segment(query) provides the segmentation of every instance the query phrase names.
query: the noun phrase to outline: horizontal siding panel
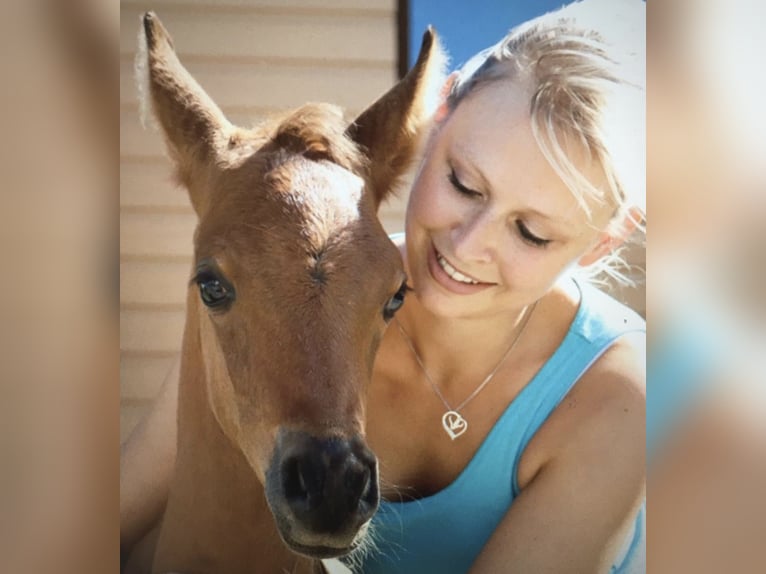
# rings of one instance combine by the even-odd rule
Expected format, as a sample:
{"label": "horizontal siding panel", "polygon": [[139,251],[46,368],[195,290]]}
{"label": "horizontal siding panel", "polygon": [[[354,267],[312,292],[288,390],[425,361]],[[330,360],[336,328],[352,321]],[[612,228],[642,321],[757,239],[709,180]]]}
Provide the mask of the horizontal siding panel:
{"label": "horizontal siding panel", "polygon": [[[141,123],[137,106],[129,104],[121,107],[120,118],[120,151],[123,158],[128,157],[150,158],[157,163],[166,158],[168,164],[165,142],[158,126],[153,122],[144,127]],[[251,112],[242,110],[232,113],[223,108],[224,112],[229,120],[236,125],[247,128],[254,126],[266,119],[279,113],[279,110],[260,108],[252,108]],[[345,116],[350,121],[362,110],[346,110]]]}
{"label": "horizontal siding panel", "polygon": [[134,310],[130,309],[120,311],[121,320],[120,327],[121,338],[120,342],[122,351],[134,353],[166,353],[180,351],[185,319],[185,311],[141,310]]}
{"label": "horizontal siding panel", "polygon": [[120,216],[120,255],[137,256],[152,256],[191,257],[193,253],[193,234],[197,224],[196,215],[190,214],[160,213],[128,213],[122,212]]}
{"label": "horizontal siding panel", "polygon": [[[120,177],[120,206],[129,209],[147,209],[156,208],[158,213],[163,210],[167,210],[190,214],[194,213],[186,190],[175,182],[172,175],[172,169],[169,158],[159,158],[148,162],[123,160],[121,164]],[[406,190],[401,190],[384,203],[381,207],[381,211],[404,211],[407,199]]]}
{"label": "horizontal siding panel", "polygon": [[[160,163],[159,159],[165,159],[165,165],[170,165],[166,152],[166,148],[162,133],[157,123],[152,118],[145,127],[141,123],[137,104],[127,104],[120,109],[120,148],[122,156],[152,156],[156,158],[156,163]],[[259,108],[253,108],[249,110],[239,110],[233,113],[223,110],[229,120],[236,125],[248,128],[255,125],[270,115],[276,113],[278,110]]]}
{"label": "horizontal siding panel", "polygon": [[379,215],[380,221],[387,233],[398,233],[404,231],[404,214],[399,212],[391,211],[382,211]]}
{"label": "horizontal siding panel", "polygon": [[267,9],[290,11],[311,10],[331,11],[348,10],[361,13],[367,12],[395,14],[397,7],[397,0],[226,0],[222,1],[206,0],[158,0],[148,3],[144,0],[121,0],[121,5],[136,6],[142,8],[158,10],[165,7],[209,7],[216,10],[229,9],[250,9],[254,10]]}
{"label": "horizontal siding panel", "polygon": [[[121,214],[121,224],[125,230],[121,232],[121,254],[131,261],[135,258],[140,260],[156,258],[165,259],[188,258],[190,264],[193,253],[190,231],[194,225],[185,220],[187,216],[172,214],[129,214]],[[382,210],[379,214],[380,221],[387,233],[398,233],[404,231],[405,212],[394,210]],[[138,287],[132,286],[130,292],[137,293]],[[195,216],[188,216],[191,221]]]}
{"label": "horizontal siding panel", "polygon": [[640,270],[644,270],[646,263],[646,249],[644,245],[637,241],[632,241],[631,237],[623,247],[621,254],[622,258],[633,266],[637,266]]}
{"label": "horizontal siding panel", "polygon": [[164,356],[138,355],[125,354],[121,357],[120,364],[121,398],[131,401],[141,401],[150,400],[156,397],[164,381],[178,357],[175,353]]}
{"label": "horizontal siding panel", "polygon": [[120,262],[120,301],[122,305],[134,306],[147,305],[181,305],[185,304],[188,283],[192,273],[192,263],[139,261]]}
{"label": "horizontal siding panel", "polygon": [[[145,128],[141,125],[137,109],[122,109],[120,113],[120,153],[124,156],[140,156],[167,157],[165,143],[158,127],[153,124],[149,125]],[[169,159],[167,165],[170,165]]]}
{"label": "horizontal siding panel", "polygon": [[[310,15],[267,13],[249,15],[234,11],[209,11],[188,7],[156,11],[173,38],[175,47],[183,60],[184,55],[244,58],[292,58],[312,60],[366,61],[395,66],[396,58],[396,35],[395,14],[380,16],[321,14]],[[121,7],[121,54],[135,54],[141,7],[123,5]]]}
{"label": "horizontal siding panel", "polygon": [[121,163],[120,176],[120,205],[127,208],[150,207],[172,209],[193,213],[187,190],[174,182],[170,160],[162,159],[155,162],[147,163],[134,163],[126,160]]}
{"label": "horizontal siding panel", "polygon": [[[191,74],[222,109],[251,107],[271,109],[281,109],[298,107],[309,101],[320,102],[329,102],[350,110],[362,110],[384,93],[395,83],[394,69],[370,68],[322,68],[302,66],[288,67],[266,64],[246,64],[231,62],[192,61],[184,64]],[[132,62],[124,59],[121,63],[120,86],[120,97],[123,104],[137,105],[138,100]]]}
{"label": "horizontal siding panel", "polygon": [[395,194],[391,194],[380,206],[378,212],[378,216],[381,222],[388,233],[397,233],[404,230],[404,218],[408,197],[407,190],[402,188]]}
{"label": "horizontal siding panel", "polygon": [[[189,257],[193,256],[193,235],[197,221],[195,214],[164,213],[138,213],[124,212],[120,214],[121,233],[120,253],[131,257],[142,256]],[[382,208],[379,215],[386,230],[400,231],[403,229],[404,215],[401,209],[393,207]]]}
{"label": "horizontal siding panel", "polygon": [[405,189],[401,189],[401,190],[391,194],[384,200],[379,209],[380,213],[391,211],[392,212],[399,212],[404,213],[407,203],[409,191]]}
{"label": "horizontal siding panel", "polygon": [[641,245],[631,245],[625,249],[624,256],[630,264],[638,266],[642,269],[645,269],[646,263],[646,248]]}

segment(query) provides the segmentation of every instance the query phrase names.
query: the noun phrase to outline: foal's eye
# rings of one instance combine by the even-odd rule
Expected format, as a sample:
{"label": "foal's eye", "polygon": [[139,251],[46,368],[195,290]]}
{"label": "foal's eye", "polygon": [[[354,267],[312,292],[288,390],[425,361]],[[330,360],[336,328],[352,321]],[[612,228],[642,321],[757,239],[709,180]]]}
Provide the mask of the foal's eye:
{"label": "foal's eye", "polygon": [[402,284],[399,290],[386,303],[383,310],[383,316],[386,321],[390,321],[396,312],[400,309],[404,302],[405,296],[407,291],[412,289],[407,285],[405,280]]}
{"label": "foal's eye", "polygon": [[195,279],[200,291],[200,295],[201,299],[206,306],[212,309],[219,309],[231,303],[234,299],[234,291],[223,279],[208,271],[199,273]]}

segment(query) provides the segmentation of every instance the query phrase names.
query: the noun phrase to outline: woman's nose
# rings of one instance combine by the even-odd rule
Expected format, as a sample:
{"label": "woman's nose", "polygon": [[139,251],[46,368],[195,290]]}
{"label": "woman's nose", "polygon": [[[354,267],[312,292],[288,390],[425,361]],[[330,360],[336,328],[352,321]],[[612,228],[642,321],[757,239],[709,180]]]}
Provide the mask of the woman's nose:
{"label": "woman's nose", "polygon": [[482,213],[460,222],[452,231],[452,242],[454,254],[459,260],[464,262],[487,263],[493,261],[497,243],[497,227],[490,216]]}

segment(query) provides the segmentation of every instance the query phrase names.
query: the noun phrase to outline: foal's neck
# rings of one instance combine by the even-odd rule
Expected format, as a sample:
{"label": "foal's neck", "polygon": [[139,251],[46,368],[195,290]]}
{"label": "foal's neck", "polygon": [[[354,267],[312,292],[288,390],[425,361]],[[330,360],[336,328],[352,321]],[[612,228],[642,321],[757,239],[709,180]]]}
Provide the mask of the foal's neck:
{"label": "foal's neck", "polygon": [[293,573],[311,573],[318,563],[294,554],[286,548],[277,531],[273,517],[267,505],[263,487],[241,452],[224,434],[211,410],[206,393],[205,371],[197,349],[191,346],[198,341],[192,319],[187,319],[179,389],[179,417],[178,452],[175,473],[155,557],[153,572],[203,572],[210,574]]}

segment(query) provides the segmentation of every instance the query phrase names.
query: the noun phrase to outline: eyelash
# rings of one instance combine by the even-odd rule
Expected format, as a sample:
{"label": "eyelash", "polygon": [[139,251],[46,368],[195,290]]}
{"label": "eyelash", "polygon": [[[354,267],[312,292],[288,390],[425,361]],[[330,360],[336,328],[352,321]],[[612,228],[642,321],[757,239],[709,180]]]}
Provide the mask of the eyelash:
{"label": "eyelash", "polygon": [[[517,228],[523,240],[529,244],[536,247],[544,248],[552,241],[534,235],[522,221],[518,220],[516,222]],[[481,198],[482,194],[463,185],[457,177],[455,171],[451,168],[448,178],[453,187],[461,194],[470,198]]]}
{"label": "eyelash", "polygon": [[481,197],[481,193],[471,189],[462,184],[458,178],[453,168],[451,168],[448,178],[453,187],[461,194],[471,198],[476,198]]}
{"label": "eyelash", "polygon": [[552,240],[541,238],[531,233],[527,226],[521,221],[517,219],[516,225],[523,240],[536,247],[545,248]]}

